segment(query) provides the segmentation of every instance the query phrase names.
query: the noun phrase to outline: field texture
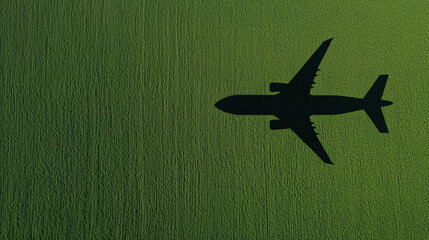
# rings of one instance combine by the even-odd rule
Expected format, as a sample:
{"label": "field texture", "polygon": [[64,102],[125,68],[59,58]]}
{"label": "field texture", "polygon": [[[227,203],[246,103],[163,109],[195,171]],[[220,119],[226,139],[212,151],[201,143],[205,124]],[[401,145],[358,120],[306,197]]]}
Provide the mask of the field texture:
{"label": "field texture", "polygon": [[[0,176],[1,212],[0,239],[408,239],[429,239],[429,1],[309,1],[296,3],[283,1],[175,1],[42,1],[4,1],[0,2],[1,150]],[[335,165],[326,165],[290,130],[273,131],[269,129],[270,116],[235,116],[220,111],[213,106],[219,99],[236,94],[268,94],[269,82],[288,82],[323,41],[334,38],[322,63],[312,94],[363,97],[380,74],[390,74],[383,98],[394,103],[383,110],[390,133],[381,135],[363,111],[334,116],[312,116],[319,138]]]}

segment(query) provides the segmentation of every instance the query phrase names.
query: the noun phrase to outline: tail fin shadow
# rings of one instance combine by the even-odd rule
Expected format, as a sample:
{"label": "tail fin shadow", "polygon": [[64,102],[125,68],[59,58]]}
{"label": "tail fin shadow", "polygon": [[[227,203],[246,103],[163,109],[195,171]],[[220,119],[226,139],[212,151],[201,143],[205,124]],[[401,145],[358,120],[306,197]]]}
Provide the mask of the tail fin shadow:
{"label": "tail fin shadow", "polygon": [[388,129],[382,112],[381,107],[391,105],[393,102],[381,100],[382,95],[387,81],[388,75],[380,75],[368,92],[364,97],[365,105],[364,109],[367,114],[377,128],[381,133],[388,133]]}

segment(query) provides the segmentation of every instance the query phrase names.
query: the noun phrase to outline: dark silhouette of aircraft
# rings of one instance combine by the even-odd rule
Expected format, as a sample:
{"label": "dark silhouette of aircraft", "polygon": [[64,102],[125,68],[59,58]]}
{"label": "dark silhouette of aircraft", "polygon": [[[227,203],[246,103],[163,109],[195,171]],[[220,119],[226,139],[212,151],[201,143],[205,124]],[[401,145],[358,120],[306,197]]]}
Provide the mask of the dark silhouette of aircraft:
{"label": "dark silhouette of aircraft", "polygon": [[331,38],[322,43],[321,45],[288,84],[282,83],[270,83],[270,92],[280,92],[275,95],[238,95],[230,96],[219,101],[214,105],[219,109],[228,113],[240,115],[274,115],[279,120],[270,120],[270,129],[275,130],[289,128],[303,141],[326,163],[333,164],[320,142],[314,129],[313,123],[309,120],[311,115],[330,115],[347,113],[363,109],[381,133],[387,133],[388,131],[385,120],[382,113],[381,108],[392,104],[390,101],[381,100],[382,95],[384,90],[388,75],[380,75],[363,99],[341,96],[322,96],[310,95],[310,91],[313,86],[318,67],[328,48],[332,40]]}

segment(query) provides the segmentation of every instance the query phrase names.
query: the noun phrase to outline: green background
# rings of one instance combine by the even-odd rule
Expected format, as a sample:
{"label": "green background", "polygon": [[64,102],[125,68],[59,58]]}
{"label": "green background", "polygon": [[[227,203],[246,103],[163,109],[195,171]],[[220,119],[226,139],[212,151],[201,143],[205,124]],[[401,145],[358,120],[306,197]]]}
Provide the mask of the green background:
{"label": "green background", "polygon": [[[309,1],[305,2],[267,1],[119,1],[2,1],[0,10],[1,78],[1,239],[116,239],[207,239],[429,239],[428,175],[429,43],[429,1]],[[288,82],[323,41],[334,38],[323,61],[312,94],[363,97],[380,74],[390,74],[383,98],[395,103],[383,109],[390,134],[380,134],[363,111],[334,116],[312,116],[322,143],[335,165],[325,165],[291,130],[273,131],[269,129],[270,116],[236,116],[221,112],[213,106],[220,99],[233,94],[268,94],[269,82]]]}

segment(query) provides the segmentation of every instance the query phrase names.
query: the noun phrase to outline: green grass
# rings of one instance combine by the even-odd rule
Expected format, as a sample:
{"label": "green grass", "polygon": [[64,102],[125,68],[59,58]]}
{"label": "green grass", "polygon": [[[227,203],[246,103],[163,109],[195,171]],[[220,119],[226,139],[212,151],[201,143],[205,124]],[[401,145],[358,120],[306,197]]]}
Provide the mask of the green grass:
{"label": "green grass", "polygon": [[[270,0],[266,1],[152,1],[5,1],[0,5],[1,143],[1,212],[0,239],[207,239],[429,239],[428,182],[429,37],[427,1],[394,2],[378,1],[307,3],[298,4]],[[335,37],[324,59],[312,93],[363,97],[380,74],[390,74],[383,98],[395,103],[383,110],[390,133],[380,134],[363,111],[330,117],[313,116],[320,139],[335,165],[326,165],[289,130],[271,131],[268,126],[270,116],[236,116],[223,113],[213,106],[219,99],[235,94],[268,94],[269,82],[288,82],[323,41]]]}

